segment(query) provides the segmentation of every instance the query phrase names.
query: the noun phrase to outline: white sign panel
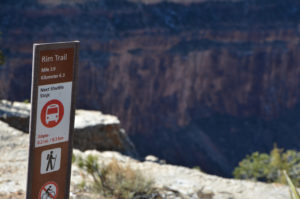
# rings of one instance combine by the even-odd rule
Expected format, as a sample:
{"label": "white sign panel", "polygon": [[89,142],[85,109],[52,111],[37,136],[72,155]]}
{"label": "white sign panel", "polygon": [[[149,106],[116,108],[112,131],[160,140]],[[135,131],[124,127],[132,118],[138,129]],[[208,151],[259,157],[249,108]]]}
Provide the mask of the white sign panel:
{"label": "white sign panel", "polygon": [[41,157],[41,166],[40,170],[41,174],[44,174],[52,172],[57,171],[60,169],[61,155],[61,148],[53,148],[55,149],[46,150],[42,152]]}
{"label": "white sign panel", "polygon": [[38,92],[37,115],[36,132],[35,147],[39,147],[69,141],[69,136],[70,114],[71,102],[72,82],[61,83],[53,84],[38,86]]}

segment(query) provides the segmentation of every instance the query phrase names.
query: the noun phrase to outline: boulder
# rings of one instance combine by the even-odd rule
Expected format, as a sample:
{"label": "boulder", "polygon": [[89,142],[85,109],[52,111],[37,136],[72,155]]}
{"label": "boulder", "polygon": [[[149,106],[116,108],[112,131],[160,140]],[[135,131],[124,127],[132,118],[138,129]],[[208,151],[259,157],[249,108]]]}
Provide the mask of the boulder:
{"label": "boulder", "polygon": [[4,100],[0,100],[0,120],[1,120],[7,123],[11,126],[17,129],[27,133],[29,132],[29,119],[30,115],[31,105],[30,103],[20,102],[16,102]]}
{"label": "boulder", "polygon": [[[99,111],[76,110],[75,117],[75,127],[74,138],[73,142],[74,148],[84,151],[90,149],[95,149],[101,151],[109,150],[112,151],[117,151],[135,158],[138,158],[138,154],[136,150],[134,145],[126,134],[125,130],[120,128],[120,122],[116,116],[103,114]],[[5,100],[0,100],[0,120],[1,120],[13,127],[24,132],[28,133],[30,113],[31,107],[30,103],[18,102],[13,102]]]}
{"label": "boulder", "polygon": [[99,151],[118,151],[129,156],[138,158],[138,154],[135,149],[134,145],[126,134],[125,130],[120,128],[120,122],[116,116],[110,115],[105,115],[98,111],[76,110],[75,119],[75,132],[74,139],[73,143],[75,148],[82,150],[95,149]]}

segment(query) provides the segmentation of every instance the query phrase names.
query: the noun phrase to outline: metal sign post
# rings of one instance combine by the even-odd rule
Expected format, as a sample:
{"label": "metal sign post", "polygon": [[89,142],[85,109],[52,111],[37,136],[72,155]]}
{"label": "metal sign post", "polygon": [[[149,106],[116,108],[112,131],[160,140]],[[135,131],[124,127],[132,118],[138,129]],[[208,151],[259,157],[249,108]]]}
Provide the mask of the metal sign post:
{"label": "metal sign post", "polygon": [[75,93],[77,76],[79,40],[71,42],[34,44],[33,49],[33,71],[31,99],[30,136],[30,141],[26,199],[68,199],[69,196],[72,154],[72,145],[74,126],[75,104]]}

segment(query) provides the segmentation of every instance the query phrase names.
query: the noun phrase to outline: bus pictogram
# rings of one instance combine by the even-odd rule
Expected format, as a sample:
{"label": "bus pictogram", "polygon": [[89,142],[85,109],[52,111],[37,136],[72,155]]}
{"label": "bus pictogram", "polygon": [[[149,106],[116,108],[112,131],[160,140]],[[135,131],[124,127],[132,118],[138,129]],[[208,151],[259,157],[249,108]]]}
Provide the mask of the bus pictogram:
{"label": "bus pictogram", "polygon": [[64,113],[64,107],[62,103],[58,100],[56,99],[55,99],[48,101],[43,107],[43,108],[41,112],[41,121],[45,127],[50,128],[54,127],[59,124],[63,117]]}

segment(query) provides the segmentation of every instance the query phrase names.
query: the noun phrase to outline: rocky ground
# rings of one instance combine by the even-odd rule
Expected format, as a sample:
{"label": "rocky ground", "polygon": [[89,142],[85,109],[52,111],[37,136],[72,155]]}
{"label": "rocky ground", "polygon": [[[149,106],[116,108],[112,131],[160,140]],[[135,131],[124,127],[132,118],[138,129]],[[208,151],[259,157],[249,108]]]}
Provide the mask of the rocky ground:
{"label": "rocky ground", "polygon": [[[78,150],[74,150],[75,155],[87,156],[89,154],[93,154],[99,157],[99,161],[109,163],[112,159],[116,159],[120,164],[127,164],[134,169],[140,169],[144,175],[152,178],[155,186],[159,191],[161,198],[196,199],[285,199],[289,198],[289,192],[287,187],[279,184],[270,184],[222,178],[206,174],[197,170],[183,167],[165,164],[162,161],[160,162],[153,157],[148,157],[147,161],[141,162],[116,152],[100,152],[93,150],[82,152]],[[11,127],[6,123],[0,120],[0,199],[15,199],[24,198],[25,195],[29,136],[21,131]],[[72,165],[72,170],[71,198],[75,199],[84,198],[101,198],[91,193],[87,193],[77,188],[82,181],[84,174],[76,165]]]}
{"label": "rocky ground", "polygon": [[27,166],[28,154],[28,146],[29,140],[28,134],[24,134],[24,133],[9,126],[5,122],[0,121],[0,180],[0,198],[24,198],[24,194],[26,185]]}

